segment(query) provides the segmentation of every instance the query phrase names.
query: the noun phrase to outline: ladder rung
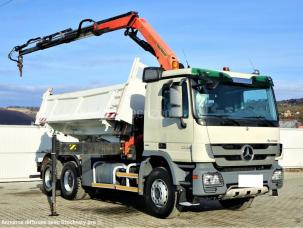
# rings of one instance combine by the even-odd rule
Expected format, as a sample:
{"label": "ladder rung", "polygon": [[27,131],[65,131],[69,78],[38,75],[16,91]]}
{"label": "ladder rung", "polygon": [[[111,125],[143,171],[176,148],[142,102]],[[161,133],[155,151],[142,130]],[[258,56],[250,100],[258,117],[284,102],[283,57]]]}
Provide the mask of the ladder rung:
{"label": "ladder rung", "polygon": [[130,173],[120,172],[116,172],[116,176],[119,177],[124,177],[129,178],[138,179],[138,174],[136,173]]}
{"label": "ladder rung", "polygon": [[138,187],[131,187],[119,185],[117,185],[115,186],[117,190],[127,191],[134,192],[138,192]]}
{"label": "ladder rung", "polygon": [[92,187],[106,188],[111,189],[115,189],[115,185],[114,184],[100,183],[92,183]]}
{"label": "ladder rung", "polygon": [[125,191],[134,192],[139,192],[138,187],[131,187],[120,185],[109,184],[103,183],[92,183],[92,187],[103,188],[113,189]]}

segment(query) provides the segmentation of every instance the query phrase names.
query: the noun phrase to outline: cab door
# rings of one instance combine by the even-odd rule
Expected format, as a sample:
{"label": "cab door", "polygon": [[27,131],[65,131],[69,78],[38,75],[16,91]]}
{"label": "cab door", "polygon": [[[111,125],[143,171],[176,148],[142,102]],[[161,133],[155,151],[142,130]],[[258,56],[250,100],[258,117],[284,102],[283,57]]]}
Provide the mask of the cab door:
{"label": "cab door", "polygon": [[[161,96],[161,111],[159,131],[159,142],[158,146],[159,150],[165,151],[169,154],[173,161],[186,162],[191,162],[192,158],[191,151],[193,139],[193,119],[191,113],[190,104],[189,81],[185,78],[179,78],[175,79],[169,79],[163,80],[159,87],[160,92]],[[180,105],[183,107],[178,109]],[[176,114],[176,109],[178,110]]]}

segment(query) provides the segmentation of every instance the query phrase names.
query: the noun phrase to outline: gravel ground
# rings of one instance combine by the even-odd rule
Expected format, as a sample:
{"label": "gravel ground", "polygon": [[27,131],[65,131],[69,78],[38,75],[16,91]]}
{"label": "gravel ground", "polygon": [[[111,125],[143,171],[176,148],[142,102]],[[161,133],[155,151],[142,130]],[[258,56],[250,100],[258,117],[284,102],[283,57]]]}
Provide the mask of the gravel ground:
{"label": "gravel ground", "polygon": [[57,198],[57,205],[58,217],[49,217],[50,209],[47,197],[40,192],[40,182],[0,183],[0,227],[18,227],[23,226],[48,227],[61,226],[63,225],[72,227],[79,226],[92,227],[96,226],[109,227],[139,227],[143,226],[152,227],[166,226],[171,227],[180,227],[199,226],[208,227],[212,226],[265,227],[303,227],[303,172],[296,173],[286,173],[284,186],[279,192],[279,197],[274,197],[267,195],[257,197],[249,209],[244,211],[230,211],[221,208],[218,202],[203,200],[201,202],[201,206],[190,208],[179,216],[173,219],[161,219],[155,218],[145,213],[144,205],[141,198],[132,193],[116,192],[107,191],[107,195],[99,199],[76,201],[67,201],[60,197]]}

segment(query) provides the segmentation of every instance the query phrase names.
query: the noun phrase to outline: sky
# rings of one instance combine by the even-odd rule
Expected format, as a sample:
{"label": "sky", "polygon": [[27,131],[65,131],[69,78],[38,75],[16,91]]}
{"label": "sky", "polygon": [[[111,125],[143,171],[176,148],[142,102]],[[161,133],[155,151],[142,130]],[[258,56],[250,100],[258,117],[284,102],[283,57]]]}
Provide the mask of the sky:
{"label": "sky", "polygon": [[151,66],[159,65],[154,57],[142,49],[129,38],[124,36],[122,30],[109,33],[99,37],[93,37],[30,54],[24,56],[24,66],[23,77],[19,78],[16,64],[8,60],[7,55],[14,46],[22,44],[31,38],[48,35],[67,28],[77,28],[80,21],[85,18],[91,18],[97,21],[131,11],[137,11],[141,17],[146,19],[160,35],[176,54],[183,64],[187,60],[192,67],[200,67],[210,69],[221,69],[226,65],[233,71],[246,72],[250,73],[255,68],[259,69],[262,75],[270,75],[274,79],[276,96],[278,100],[303,97],[303,0],[257,0],[253,1],[233,0],[226,1],[220,0],[209,1],[199,0],[184,1],[156,0],[151,1],[55,0],[50,1],[42,0],[0,0],[0,107],[13,106],[40,106],[42,95],[47,88],[52,87],[55,94],[122,83],[126,81],[134,58],[139,56],[142,62]]}

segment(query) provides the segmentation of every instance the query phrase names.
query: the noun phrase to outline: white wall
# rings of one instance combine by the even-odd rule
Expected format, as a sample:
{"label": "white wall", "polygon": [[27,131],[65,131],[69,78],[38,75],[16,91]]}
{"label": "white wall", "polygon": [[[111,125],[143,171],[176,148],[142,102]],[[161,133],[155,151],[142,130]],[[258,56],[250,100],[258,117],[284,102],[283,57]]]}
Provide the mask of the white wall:
{"label": "white wall", "polygon": [[303,129],[293,128],[281,128],[280,135],[280,139],[283,145],[283,151],[282,160],[279,161],[280,165],[281,165],[286,168],[303,168]]}
{"label": "white wall", "polygon": [[41,160],[44,152],[51,149],[51,138],[48,136],[46,128],[34,126],[9,126],[1,125],[0,128],[0,182],[13,181],[20,181],[29,180],[31,175],[38,175],[36,161]]}
{"label": "white wall", "polygon": [[[51,149],[51,142],[50,133],[47,128],[34,126],[0,126],[0,182],[17,181],[25,181],[32,180],[30,176],[39,174],[36,170],[36,161],[41,161],[45,152]],[[283,145],[283,156],[279,163],[286,168],[303,168],[303,129],[283,128],[280,134]],[[57,136],[60,141],[77,141],[74,138],[61,136]]]}

